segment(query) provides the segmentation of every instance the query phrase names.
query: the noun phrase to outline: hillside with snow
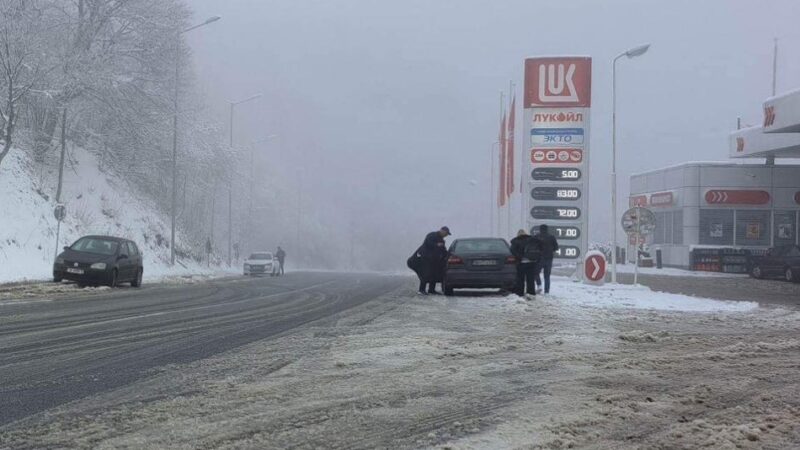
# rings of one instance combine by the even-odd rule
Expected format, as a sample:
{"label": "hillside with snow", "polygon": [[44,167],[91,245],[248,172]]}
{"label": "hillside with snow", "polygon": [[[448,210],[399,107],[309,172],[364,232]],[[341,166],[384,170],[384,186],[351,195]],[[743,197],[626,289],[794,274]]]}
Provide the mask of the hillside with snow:
{"label": "hillside with snow", "polygon": [[[0,282],[49,279],[56,250],[70,244],[82,235],[93,234],[121,236],[135,241],[142,250],[145,258],[145,281],[173,275],[209,273],[205,264],[186,257],[180,259],[174,268],[169,266],[170,250],[169,246],[170,224],[167,216],[151,208],[145,200],[136,196],[123,180],[100,170],[96,158],[88,152],[79,148],[71,148],[64,172],[62,203],[66,206],[67,214],[62,224],[59,239],[56,244],[57,222],[53,213],[56,206],[54,172],[48,171],[46,183],[22,149],[13,149],[0,168]],[[178,249],[182,248],[179,234]]]}

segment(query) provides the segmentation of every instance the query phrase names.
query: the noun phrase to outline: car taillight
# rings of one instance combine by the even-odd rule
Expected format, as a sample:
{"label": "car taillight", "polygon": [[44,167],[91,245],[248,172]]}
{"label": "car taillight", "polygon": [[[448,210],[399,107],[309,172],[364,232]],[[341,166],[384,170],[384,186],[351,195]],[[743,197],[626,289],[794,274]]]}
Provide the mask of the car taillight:
{"label": "car taillight", "polygon": [[516,264],[516,258],[513,256],[507,256],[507,257],[505,261],[506,264]]}
{"label": "car taillight", "polygon": [[450,266],[463,265],[463,261],[460,257],[454,256],[450,256],[447,261],[447,264]]}

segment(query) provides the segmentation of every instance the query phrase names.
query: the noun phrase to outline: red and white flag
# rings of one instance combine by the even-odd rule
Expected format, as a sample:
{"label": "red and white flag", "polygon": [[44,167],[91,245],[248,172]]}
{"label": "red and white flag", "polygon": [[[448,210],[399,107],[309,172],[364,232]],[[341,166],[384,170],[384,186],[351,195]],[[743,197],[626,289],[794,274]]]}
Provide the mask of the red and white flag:
{"label": "red and white flag", "polygon": [[512,99],[507,126],[507,145],[506,158],[507,162],[506,167],[506,191],[508,197],[512,196],[515,190],[514,172],[515,158],[514,140],[515,110],[515,94]]}
{"label": "red and white flag", "polygon": [[505,140],[506,132],[506,115],[504,111],[502,118],[499,135],[499,178],[498,201],[499,208],[505,206],[507,198],[507,179],[506,181],[507,168],[506,139]]}

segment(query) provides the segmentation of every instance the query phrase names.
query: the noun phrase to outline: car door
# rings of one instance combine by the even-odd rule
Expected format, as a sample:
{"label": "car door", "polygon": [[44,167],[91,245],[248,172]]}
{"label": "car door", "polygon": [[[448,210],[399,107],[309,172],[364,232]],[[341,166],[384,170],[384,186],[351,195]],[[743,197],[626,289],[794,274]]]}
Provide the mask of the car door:
{"label": "car door", "polygon": [[122,248],[119,255],[126,255],[127,257],[119,261],[120,275],[120,280],[131,280],[133,276],[134,259],[129,242],[126,241],[122,243]]}
{"label": "car door", "polygon": [[782,262],[784,254],[788,247],[775,247],[770,249],[769,249],[762,265],[762,270],[764,270],[765,275],[772,277],[783,275],[783,266]]}
{"label": "car door", "polygon": [[790,246],[788,251],[784,259],[785,266],[789,266],[792,270],[796,277],[800,275],[800,246]]}
{"label": "car door", "polygon": [[142,255],[135,243],[129,240],[128,245],[131,253],[129,255],[131,259],[131,279],[135,279],[138,273],[139,268],[143,266]]}

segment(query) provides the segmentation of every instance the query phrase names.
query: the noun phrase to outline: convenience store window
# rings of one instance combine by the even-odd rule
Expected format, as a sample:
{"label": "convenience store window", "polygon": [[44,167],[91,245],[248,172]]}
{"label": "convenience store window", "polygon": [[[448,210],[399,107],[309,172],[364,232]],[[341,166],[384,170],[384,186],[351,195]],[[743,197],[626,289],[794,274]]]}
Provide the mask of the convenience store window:
{"label": "convenience store window", "polygon": [[797,228],[797,215],[796,211],[775,211],[774,214],[773,229],[775,246],[796,244],[797,240],[796,232]]}
{"label": "convenience store window", "polygon": [[770,222],[771,212],[768,210],[736,210],[736,245],[749,246],[771,246],[771,227]]}
{"label": "convenience store window", "polygon": [[673,211],[673,244],[679,245],[683,245],[683,210]]}
{"label": "convenience store window", "polygon": [[734,211],[722,209],[701,209],[699,216],[699,243],[702,245],[733,245],[734,241]]}

